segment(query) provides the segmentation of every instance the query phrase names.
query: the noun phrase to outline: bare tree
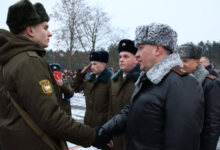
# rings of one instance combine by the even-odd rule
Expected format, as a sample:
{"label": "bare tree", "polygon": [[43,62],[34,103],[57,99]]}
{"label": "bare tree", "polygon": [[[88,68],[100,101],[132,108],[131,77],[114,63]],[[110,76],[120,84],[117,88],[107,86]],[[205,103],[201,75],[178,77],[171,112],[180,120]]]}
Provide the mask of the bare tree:
{"label": "bare tree", "polygon": [[112,31],[111,32],[110,22],[111,18],[108,16],[106,12],[104,12],[102,8],[97,6],[93,8],[91,13],[89,15],[82,18],[83,19],[83,23],[77,31],[79,32],[79,40],[81,43],[81,45],[85,51],[94,51],[101,48],[102,46],[106,46],[109,42],[109,36]]}
{"label": "bare tree", "polygon": [[125,29],[116,28],[112,29],[112,31],[110,35],[110,38],[111,44],[116,44],[117,45],[121,40],[129,37],[129,34],[128,33],[129,29]]}
{"label": "bare tree", "polygon": [[54,44],[58,51],[60,49],[67,50],[68,56],[69,67],[72,68],[72,64],[71,62],[73,58],[72,57],[75,51],[81,49],[82,44],[78,37],[80,37],[81,31],[77,29],[80,28],[83,24],[83,17],[89,17],[91,9],[86,5],[84,0],[61,0],[61,2],[56,4],[53,8],[53,14],[51,14],[51,18],[52,18],[57,22],[59,23],[60,27],[59,29],[53,31],[54,36],[57,41],[58,42]]}
{"label": "bare tree", "polygon": [[73,60],[75,56],[73,55],[76,50],[93,51],[98,50],[102,47],[107,48],[111,43],[115,43],[117,42],[127,35],[127,31],[118,28],[113,30],[110,24],[111,19],[108,15],[101,7],[97,6],[93,8],[89,7],[84,0],[61,0],[61,2],[56,4],[53,8],[53,12],[51,16],[55,21],[59,23],[60,27],[59,29],[53,31],[56,40],[55,47],[59,50],[67,50],[67,56],[68,67],[71,69],[73,66]]}

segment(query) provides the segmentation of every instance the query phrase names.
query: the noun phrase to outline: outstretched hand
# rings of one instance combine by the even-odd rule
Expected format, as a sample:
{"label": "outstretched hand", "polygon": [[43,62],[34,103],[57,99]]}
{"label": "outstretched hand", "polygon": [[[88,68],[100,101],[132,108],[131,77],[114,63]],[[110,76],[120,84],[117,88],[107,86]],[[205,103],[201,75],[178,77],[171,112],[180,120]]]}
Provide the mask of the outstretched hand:
{"label": "outstretched hand", "polygon": [[84,68],[81,72],[82,73],[88,73],[86,72],[90,71],[92,64],[90,64]]}
{"label": "outstretched hand", "polygon": [[98,148],[102,148],[109,143],[110,143],[110,139],[111,140],[114,138],[110,135],[105,133],[104,129],[100,127],[95,127],[94,129],[96,132],[96,138],[93,144],[91,145]]}

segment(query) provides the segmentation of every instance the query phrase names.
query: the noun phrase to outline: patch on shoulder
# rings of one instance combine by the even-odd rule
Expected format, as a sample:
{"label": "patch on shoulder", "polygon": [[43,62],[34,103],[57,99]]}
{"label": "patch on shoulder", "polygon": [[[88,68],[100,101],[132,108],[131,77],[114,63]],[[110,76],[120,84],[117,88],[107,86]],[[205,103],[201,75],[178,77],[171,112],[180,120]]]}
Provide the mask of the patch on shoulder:
{"label": "patch on shoulder", "polygon": [[28,55],[31,57],[39,57],[35,51],[27,51]]}
{"label": "patch on shoulder", "polygon": [[191,73],[189,72],[181,67],[181,66],[178,65],[178,66],[173,67],[171,70],[177,73],[182,76],[189,74]]}
{"label": "patch on shoulder", "polygon": [[209,73],[206,77],[211,79],[214,80],[218,77],[216,77],[214,76],[210,74]]}
{"label": "patch on shoulder", "polygon": [[49,80],[43,80],[38,83],[40,84],[43,91],[43,92],[47,94],[52,93],[53,89],[52,91],[52,87]]}

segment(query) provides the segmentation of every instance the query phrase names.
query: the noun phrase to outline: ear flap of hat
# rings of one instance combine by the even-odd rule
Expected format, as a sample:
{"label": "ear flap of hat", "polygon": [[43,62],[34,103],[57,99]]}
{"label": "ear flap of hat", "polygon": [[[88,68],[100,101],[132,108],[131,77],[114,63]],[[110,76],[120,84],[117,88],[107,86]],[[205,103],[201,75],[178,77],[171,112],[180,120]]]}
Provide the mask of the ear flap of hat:
{"label": "ear flap of hat", "polygon": [[47,13],[46,12],[45,8],[44,7],[41,3],[36,3],[34,6],[35,9],[41,20],[40,22],[41,22],[47,21],[47,23],[50,19]]}

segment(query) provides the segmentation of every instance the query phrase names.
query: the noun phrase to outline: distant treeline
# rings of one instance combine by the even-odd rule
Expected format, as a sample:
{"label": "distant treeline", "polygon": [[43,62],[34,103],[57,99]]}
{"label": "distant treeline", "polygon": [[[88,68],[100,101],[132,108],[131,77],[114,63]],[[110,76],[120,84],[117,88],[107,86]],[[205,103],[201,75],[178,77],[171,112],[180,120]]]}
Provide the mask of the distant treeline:
{"label": "distant treeline", "polygon": [[[82,69],[87,65],[89,64],[89,55],[90,51],[76,51],[72,54],[70,54],[67,52],[63,50],[57,51],[49,50],[48,52],[47,50],[46,56],[45,58],[48,63],[58,63],[61,65],[62,69],[62,70],[67,69],[69,69],[73,71],[77,70]],[[203,56],[204,56],[208,57],[211,61],[215,68],[220,68],[220,43],[215,41],[211,43],[212,42],[206,41],[208,42],[202,42],[202,41],[198,43],[198,44],[203,47]],[[118,62],[119,57],[117,48],[118,49],[116,44],[112,44],[106,49],[102,48],[99,50],[105,50],[109,52],[109,58],[108,67],[115,69],[113,70],[117,70],[119,69]],[[72,68],[68,68],[68,66],[73,66]],[[71,56],[71,57],[68,56],[72,55]]]}

